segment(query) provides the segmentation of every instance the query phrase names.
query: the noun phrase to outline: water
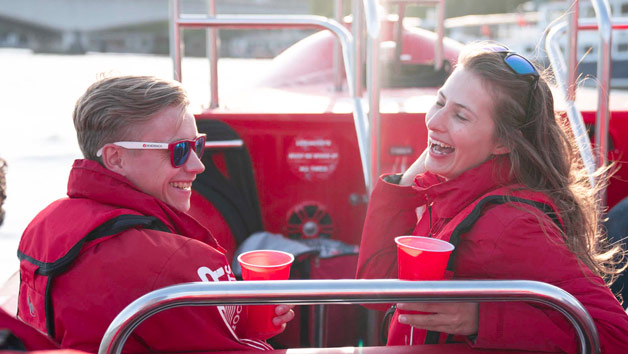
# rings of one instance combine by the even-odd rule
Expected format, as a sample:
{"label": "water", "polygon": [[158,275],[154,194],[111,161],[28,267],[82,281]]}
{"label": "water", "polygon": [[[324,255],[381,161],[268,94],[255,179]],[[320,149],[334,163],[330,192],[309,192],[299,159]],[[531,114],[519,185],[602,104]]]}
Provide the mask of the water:
{"label": "water", "polygon": [[[0,285],[18,269],[17,247],[21,234],[32,218],[49,203],[65,195],[68,174],[73,161],[82,157],[76,140],[71,116],[75,101],[101,74],[126,74],[151,75],[167,79],[172,79],[172,63],[169,57],[143,55],[89,53],[85,55],[71,56],[34,54],[24,50],[0,49],[0,156],[8,162],[6,213],[5,222],[0,228]],[[225,96],[252,82],[256,73],[264,72],[263,68],[269,64],[267,60],[222,59],[219,63],[220,93]],[[184,84],[190,96],[192,111],[198,112],[207,104],[209,95],[209,72],[207,60],[200,58],[185,58],[182,69]]]}

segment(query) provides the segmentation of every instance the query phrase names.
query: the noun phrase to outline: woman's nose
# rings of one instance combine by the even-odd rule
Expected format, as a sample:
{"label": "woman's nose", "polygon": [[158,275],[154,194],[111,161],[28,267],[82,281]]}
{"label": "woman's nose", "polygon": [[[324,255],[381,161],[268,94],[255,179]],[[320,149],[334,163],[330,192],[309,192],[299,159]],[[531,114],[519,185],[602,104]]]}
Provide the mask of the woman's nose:
{"label": "woman's nose", "polygon": [[438,108],[436,107],[426,115],[426,127],[430,130],[436,131],[440,130],[444,130],[445,127],[447,114],[446,107],[442,107]]}

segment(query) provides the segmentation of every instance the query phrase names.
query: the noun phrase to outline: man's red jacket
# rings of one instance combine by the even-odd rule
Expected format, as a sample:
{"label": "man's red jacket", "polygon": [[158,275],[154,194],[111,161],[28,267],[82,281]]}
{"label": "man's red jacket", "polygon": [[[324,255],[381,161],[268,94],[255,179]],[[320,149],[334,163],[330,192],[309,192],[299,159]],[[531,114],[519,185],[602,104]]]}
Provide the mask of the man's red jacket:
{"label": "man's red jacket", "polygon": [[[470,231],[462,236],[457,248],[453,278],[458,279],[509,279],[542,281],[562,288],[577,298],[586,308],[596,323],[603,353],[628,353],[628,316],[602,280],[579,261],[563,242],[559,232],[549,217],[533,206],[514,203],[487,206]],[[512,195],[552,204],[548,197],[541,194],[514,190],[522,186],[514,185],[503,187],[503,174],[496,173],[497,160],[490,160],[452,180],[445,181],[430,172],[417,176],[414,187],[403,187],[380,180],[374,190],[369,207],[363,232],[358,264],[357,278],[397,278],[397,267],[395,237],[410,234],[428,236],[448,240],[458,214],[481,197],[497,190],[508,191]],[[577,352],[575,331],[566,318],[556,311],[541,305],[515,302],[503,303],[485,303],[480,303],[479,320],[479,332],[475,341],[469,341],[475,348],[524,350],[573,353]],[[396,323],[389,337],[404,338],[410,327]],[[417,225],[417,213],[420,219]]]}
{"label": "man's red jacket", "polygon": [[[45,290],[50,292],[54,339],[64,347],[96,353],[103,334],[116,315],[132,301],[153,290],[178,283],[200,281],[231,281],[235,279],[221,249],[209,231],[191,217],[138,190],[125,178],[106,169],[95,161],[77,159],[70,174],[68,188],[68,197],[53,203],[37,215],[24,232],[19,246],[21,283],[18,306],[20,319],[50,334],[50,323],[46,326]],[[242,306],[220,306],[216,307],[186,307],[170,309],[155,315],[140,325],[127,341],[124,352],[164,352],[272,349],[265,341],[245,337],[246,329],[245,313]],[[172,232],[166,232],[140,228],[133,228],[118,234],[87,241],[80,250],[80,254],[65,272],[55,277],[51,285],[46,284],[46,279],[38,271],[74,252],[73,248],[92,230],[106,221],[121,214],[147,215],[157,217]]]}

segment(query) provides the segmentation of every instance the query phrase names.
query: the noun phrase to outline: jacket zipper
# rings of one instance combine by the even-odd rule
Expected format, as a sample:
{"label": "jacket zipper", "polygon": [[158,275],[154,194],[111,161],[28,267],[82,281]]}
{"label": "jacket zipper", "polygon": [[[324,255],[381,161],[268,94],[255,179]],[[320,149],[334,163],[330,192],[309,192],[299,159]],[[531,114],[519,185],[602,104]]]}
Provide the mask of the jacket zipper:
{"label": "jacket zipper", "polygon": [[432,202],[428,199],[430,198],[426,196],[426,204],[428,209],[429,223],[428,237],[433,237],[432,232],[433,225],[432,222]]}

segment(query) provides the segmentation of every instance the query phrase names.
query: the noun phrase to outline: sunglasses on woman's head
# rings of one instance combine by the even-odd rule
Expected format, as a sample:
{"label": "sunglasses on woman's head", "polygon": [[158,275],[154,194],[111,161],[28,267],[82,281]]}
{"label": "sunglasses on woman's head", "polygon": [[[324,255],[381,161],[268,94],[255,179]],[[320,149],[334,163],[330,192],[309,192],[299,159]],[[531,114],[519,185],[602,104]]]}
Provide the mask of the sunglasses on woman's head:
{"label": "sunglasses on woman's head", "polygon": [[[193,140],[181,140],[170,143],[146,142],[135,142],[129,141],[113,142],[112,144],[128,149],[168,149],[170,152],[170,159],[173,167],[178,168],[185,164],[188,160],[192,149],[200,160],[205,149],[206,136],[205,134],[201,134]],[[101,157],[104,147],[97,151],[97,156]]]}
{"label": "sunglasses on woman's head", "polygon": [[504,63],[515,73],[519,75],[528,77],[533,79],[530,82],[530,89],[528,95],[528,100],[526,110],[525,122],[529,122],[529,116],[532,102],[533,92],[537,87],[540,75],[532,63],[520,54],[513,52],[505,46],[497,44],[488,47],[484,47],[484,50],[503,54]]}

